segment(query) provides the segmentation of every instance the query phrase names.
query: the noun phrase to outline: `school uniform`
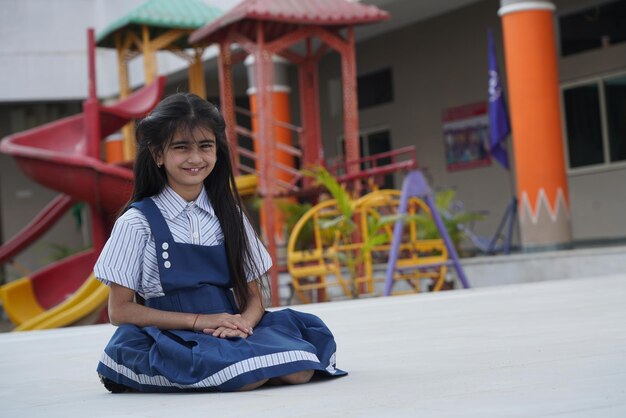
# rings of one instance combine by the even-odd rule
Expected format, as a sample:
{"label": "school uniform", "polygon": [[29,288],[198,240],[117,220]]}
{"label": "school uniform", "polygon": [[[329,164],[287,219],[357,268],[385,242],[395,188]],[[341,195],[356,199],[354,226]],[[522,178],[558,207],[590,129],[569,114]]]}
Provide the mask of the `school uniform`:
{"label": "school uniform", "polygon": [[[127,324],[118,327],[105,349],[97,368],[98,373],[113,382],[141,392],[167,392],[185,390],[209,390],[232,391],[261,380],[307,370],[329,376],[341,376],[347,374],[335,367],[335,343],[332,333],[317,316],[288,309],[266,312],[254,329],[254,333],[246,338],[220,338],[190,330],[161,330],[156,327],[143,327]],[[195,202],[187,202],[167,186],[159,195],[137,202],[119,218],[94,268],[95,276],[105,284],[115,283],[134,290],[145,299],[146,306],[167,311],[207,314],[224,313],[235,314],[239,312],[231,290],[232,286],[222,231],[204,189]],[[263,273],[271,266],[271,259],[246,219],[245,226],[256,263]],[[256,279],[252,269],[246,268],[248,281]]]}

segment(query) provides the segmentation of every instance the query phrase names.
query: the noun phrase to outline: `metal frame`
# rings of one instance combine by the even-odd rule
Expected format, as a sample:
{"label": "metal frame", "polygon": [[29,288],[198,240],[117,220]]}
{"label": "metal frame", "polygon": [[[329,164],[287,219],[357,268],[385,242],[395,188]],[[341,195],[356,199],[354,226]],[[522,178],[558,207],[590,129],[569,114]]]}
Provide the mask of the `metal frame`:
{"label": "metal frame", "polygon": [[[408,174],[403,183],[401,198],[399,207],[397,212],[399,216],[407,213],[408,201],[411,197],[419,197],[426,203],[430,210],[434,221],[445,244],[451,259],[444,263],[444,264],[453,266],[463,287],[468,289],[470,286],[462,267],[457,252],[438,211],[435,204],[432,191],[420,170],[415,170]],[[391,295],[394,281],[394,275],[399,271],[408,271],[412,269],[421,269],[434,266],[434,265],[425,266],[420,264],[402,266],[400,269],[397,264],[404,223],[404,217],[399,217],[395,224],[393,237],[388,264],[386,278],[384,295],[387,296]]]}
{"label": "metal frame", "polygon": [[[265,219],[266,238],[269,253],[274,259],[277,252],[275,235],[267,231],[274,231],[274,198],[280,194],[276,178],[276,166],[273,161],[277,145],[273,139],[274,126],[271,87],[273,83],[273,67],[271,58],[273,54],[280,55],[298,66],[300,90],[300,105],[302,113],[302,161],[304,166],[321,165],[324,160],[321,138],[317,64],[329,46],[341,54],[344,121],[344,134],[346,138],[346,154],[349,161],[359,159],[357,92],[356,94],[356,70],[353,26],[348,26],[345,38],[338,32],[319,26],[309,26],[297,29],[269,42],[265,41],[268,21],[254,20],[256,40],[252,40],[239,32],[236,25],[229,26],[218,42],[220,51],[218,60],[221,104],[227,128],[227,137],[232,150],[238,150],[232,77],[232,63],[231,45],[236,43],[248,53],[255,55],[258,102],[258,138],[260,143],[257,164],[259,175],[259,187]],[[273,305],[279,305],[277,266],[273,266],[270,272]],[[303,56],[288,49],[298,42],[305,42],[306,50]],[[323,42],[317,49],[313,49],[314,36]],[[349,167],[349,174],[358,174],[359,166]],[[238,167],[235,160],[232,167]],[[238,158],[233,151],[233,159]]]}

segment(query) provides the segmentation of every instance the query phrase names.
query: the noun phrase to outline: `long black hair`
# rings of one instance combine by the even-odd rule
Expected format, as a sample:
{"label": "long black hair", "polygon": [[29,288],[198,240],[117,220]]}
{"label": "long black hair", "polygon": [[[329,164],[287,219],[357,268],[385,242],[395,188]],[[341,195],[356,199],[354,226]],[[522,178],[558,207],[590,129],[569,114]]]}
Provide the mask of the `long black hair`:
{"label": "long black hair", "polygon": [[[167,146],[176,134],[183,131],[192,132],[197,128],[210,130],[215,136],[217,146],[215,166],[210,174],[204,181],[204,187],[218,219],[224,236],[228,265],[235,295],[239,304],[239,309],[243,312],[248,304],[249,297],[246,273],[262,279],[262,274],[253,254],[253,243],[249,242],[244,225],[245,210],[235,184],[229,148],[225,132],[225,122],[219,111],[213,104],[191,93],[177,93],[166,98],[159,103],[148,116],[139,121],[136,131],[137,145],[137,153],[134,169],[134,188],[132,196],[124,211],[133,203],[160,193],[168,183],[165,168],[157,166],[154,156],[165,152]],[[261,292],[266,290],[263,280],[258,280]]]}

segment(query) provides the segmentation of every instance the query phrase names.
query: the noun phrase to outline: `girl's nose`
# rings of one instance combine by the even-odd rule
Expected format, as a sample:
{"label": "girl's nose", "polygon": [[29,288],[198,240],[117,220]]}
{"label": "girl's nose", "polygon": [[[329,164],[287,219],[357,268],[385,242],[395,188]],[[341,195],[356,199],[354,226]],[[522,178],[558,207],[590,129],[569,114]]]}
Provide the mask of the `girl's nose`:
{"label": "girl's nose", "polygon": [[201,155],[201,152],[198,147],[192,147],[189,153],[188,157],[188,161],[190,162],[194,162],[201,161],[202,159],[200,153]]}

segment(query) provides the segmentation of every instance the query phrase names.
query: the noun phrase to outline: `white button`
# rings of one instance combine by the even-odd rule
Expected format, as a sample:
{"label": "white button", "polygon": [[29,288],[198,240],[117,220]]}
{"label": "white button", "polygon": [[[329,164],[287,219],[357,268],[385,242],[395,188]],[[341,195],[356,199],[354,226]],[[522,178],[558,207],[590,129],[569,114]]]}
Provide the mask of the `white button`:
{"label": "white button", "polygon": [[199,235],[197,232],[194,232],[193,234],[193,238],[196,238],[197,239]]}
{"label": "white button", "polygon": [[162,248],[163,250],[167,250],[169,248],[169,244],[167,242],[163,242],[162,244]]}
{"label": "white button", "polygon": [[169,257],[169,256],[168,252],[164,251],[162,254],[163,259],[168,259]]}
{"label": "white button", "polygon": [[172,266],[171,265],[170,261],[165,261],[164,266],[167,270],[168,269]]}

